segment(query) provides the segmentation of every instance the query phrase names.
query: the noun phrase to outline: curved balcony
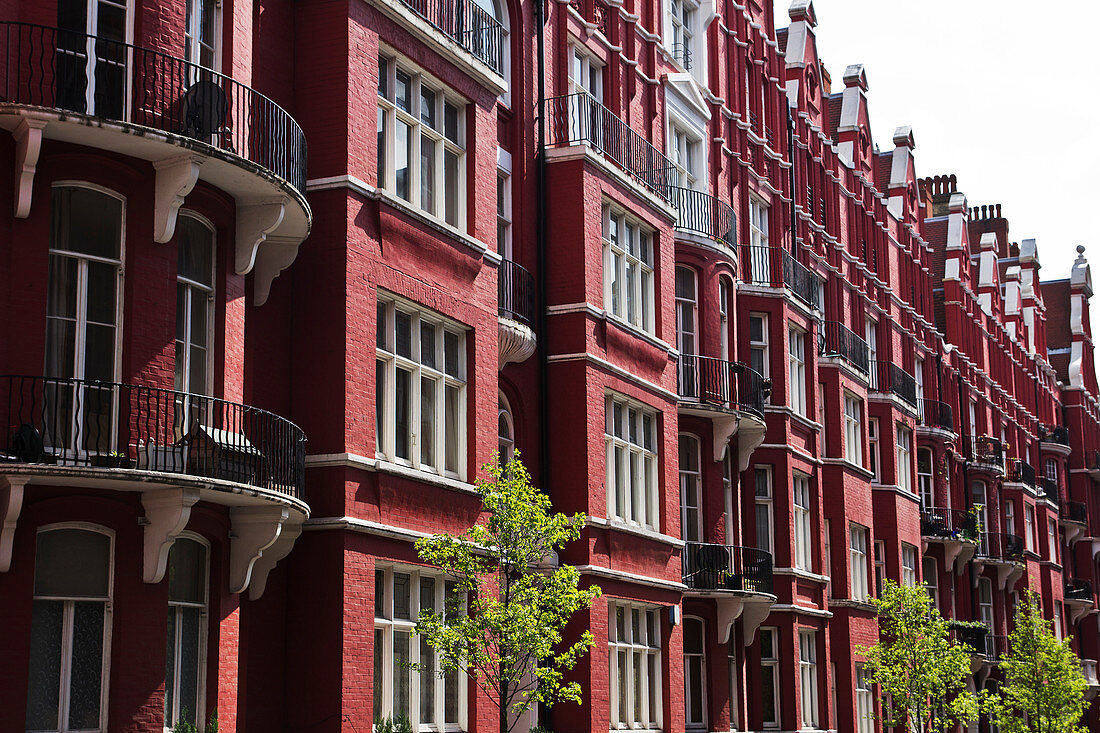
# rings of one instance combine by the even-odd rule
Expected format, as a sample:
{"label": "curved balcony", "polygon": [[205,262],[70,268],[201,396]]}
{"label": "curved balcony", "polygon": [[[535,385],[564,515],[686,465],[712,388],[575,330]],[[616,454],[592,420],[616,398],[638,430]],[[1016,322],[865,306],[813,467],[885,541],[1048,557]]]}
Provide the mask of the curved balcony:
{"label": "curved balcony", "polygon": [[1086,503],[1072,500],[1066,500],[1061,503],[1059,515],[1059,523],[1065,533],[1067,545],[1071,546],[1083,538],[1088,526],[1088,507]]}
{"label": "curved balcony", "polygon": [[740,275],[743,282],[748,285],[775,288],[785,288],[808,308],[819,312],[822,308],[822,288],[820,279],[811,270],[801,263],[788,251],[780,247],[750,246],[743,247],[741,259]]}
{"label": "curved balcony", "polygon": [[831,321],[824,321],[821,325],[819,340],[819,355],[823,357],[838,357],[863,375],[868,375],[869,365],[869,349],[866,341],[842,323]]}
{"label": "curved balcony", "polygon": [[17,517],[12,517],[11,488],[40,485],[74,487],[97,490],[140,492],[146,515],[146,582],[158,582],[170,544],[184,528],[192,506],[200,500],[229,507],[235,547],[231,578],[236,593],[262,575],[258,587],[253,583],[253,597],[262,592],[266,572],[289,550],[310,510],[303,500],[305,433],[292,422],[265,410],[216,398],[147,386],[66,378],[0,375],[0,482],[9,486],[4,533]]}
{"label": "curved balcony", "polygon": [[969,465],[973,469],[1003,475],[1005,474],[1004,448],[998,439],[990,436],[980,436],[973,439],[972,458]]}
{"label": "curved balcony", "polygon": [[1066,578],[1064,585],[1064,602],[1070,617],[1071,623],[1075,624],[1094,608],[1094,600],[1091,580],[1079,578]]}
{"label": "curved balcony", "polygon": [[732,247],[736,245],[736,217],[732,206],[705,192],[676,186],[671,186],[670,191],[672,204],[677,210],[675,229],[679,232],[695,235],[721,242],[727,246]]}
{"label": "curved balcony", "polygon": [[916,380],[899,365],[889,361],[875,360],[870,362],[869,389],[874,392],[889,393],[895,396],[912,408],[917,408],[917,401]]}
{"label": "curved balcony", "polygon": [[710,418],[713,422],[714,444],[714,461],[722,461],[729,441],[734,434],[738,434],[739,460],[740,470],[746,470],[751,453],[763,441],[765,430],[764,405],[771,392],[771,380],[744,364],[691,354],[680,354],[677,372],[680,413]]}
{"label": "curved balcony", "polygon": [[949,568],[956,564],[961,567],[973,557],[977,549],[978,531],[976,519],[965,511],[942,507],[922,507],[921,512],[921,533],[925,546],[934,543],[944,546],[945,568]]}
{"label": "curved balcony", "polygon": [[999,590],[1006,590],[1024,573],[1024,539],[1014,534],[983,532],[978,537],[978,543],[974,556],[974,561],[992,568],[996,571]]}
{"label": "curved balcony", "polygon": [[950,404],[936,400],[922,398],[918,399],[918,428],[945,431],[953,435],[955,431],[952,408]]}
{"label": "curved balcony", "polygon": [[725,637],[720,643],[728,643],[733,622],[740,617],[744,627],[746,644],[749,644],[761,622],[766,618],[774,601],[773,563],[771,554],[758,548],[716,544],[687,542],[682,557],[682,581],[688,589],[686,595],[712,597],[718,601],[718,627]]}
{"label": "curved balcony", "polygon": [[535,316],[535,281],[530,272],[513,261],[506,259],[501,261],[498,271],[498,337],[499,367],[503,368],[506,364],[523,362],[534,353],[537,341],[532,327]]}
{"label": "curved balcony", "polygon": [[1038,431],[1040,443],[1050,444],[1043,449],[1067,449],[1070,447],[1069,440],[1069,434],[1067,426],[1050,426],[1040,425]]}
{"label": "curved balcony", "polygon": [[156,175],[153,240],[164,243],[173,237],[178,210],[199,179],[232,195],[237,205],[235,269],[238,274],[255,273],[255,302],[260,305],[266,300],[272,280],[295,259],[297,248],[310,230],[311,214],[306,198],[306,141],[300,126],[283,108],[264,95],[227,76],[161,52],[67,30],[24,23],[0,22],[0,96],[0,126],[12,132],[16,141],[16,217],[29,216],[35,171],[43,138],[91,147],[152,162]]}

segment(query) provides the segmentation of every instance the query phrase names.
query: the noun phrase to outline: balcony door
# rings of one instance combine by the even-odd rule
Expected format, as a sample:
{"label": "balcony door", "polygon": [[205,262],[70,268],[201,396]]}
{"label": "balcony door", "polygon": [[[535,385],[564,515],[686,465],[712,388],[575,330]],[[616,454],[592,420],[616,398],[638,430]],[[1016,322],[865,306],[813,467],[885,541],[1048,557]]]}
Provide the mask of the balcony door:
{"label": "balcony door", "polygon": [[700,373],[697,352],[697,278],[694,270],[679,265],[675,270],[675,295],[677,346],[680,356],[680,393],[687,397],[701,397]]}
{"label": "balcony door", "polygon": [[114,430],[117,370],[123,224],[123,202],[110,194],[86,187],[60,186],[53,189],[51,203],[51,234],[46,325],[43,439],[46,446],[67,457],[94,451],[102,452],[114,449]]}
{"label": "balcony door", "polygon": [[56,105],[64,109],[119,120],[124,119],[128,101],[127,66],[129,62],[129,48],[126,44],[130,19],[126,0],[58,0],[58,22],[56,67],[55,71]]}

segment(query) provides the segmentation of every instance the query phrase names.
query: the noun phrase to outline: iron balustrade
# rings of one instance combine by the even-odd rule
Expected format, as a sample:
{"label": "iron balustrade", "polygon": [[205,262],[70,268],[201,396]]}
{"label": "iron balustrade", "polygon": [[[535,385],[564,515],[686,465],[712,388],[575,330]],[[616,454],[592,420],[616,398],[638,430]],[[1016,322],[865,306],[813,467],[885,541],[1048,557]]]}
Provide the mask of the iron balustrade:
{"label": "iron balustrade", "polygon": [[[1010,480],[1023,483],[1036,488],[1036,473],[1034,467],[1020,459],[1013,459]],[[1055,496],[1057,496],[1057,484],[1055,483],[1053,487]],[[1044,479],[1044,491],[1046,488]]]}
{"label": "iron balustrade", "polygon": [[697,590],[736,590],[772,594],[774,589],[772,555],[768,552],[759,548],[688,542],[683,549],[682,581],[689,588]]}
{"label": "iron balustrade", "polygon": [[1067,601],[1082,601],[1091,602],[1093,599],[1092,584],[1090,580],[1078,578],[1072,578],[1065,581],[1064,588],[1064,599]]}
{"label": "iron balustrade", "polygon": [[265,410],[216,398],[141,385],[66,378],[0,375],[0,409],[6,418],[0,438],[6,462],[106,468],[127,468],[221,479],[277,491],[293,497],[301,497],[304,483],[305,434],[290,421]]}
{"label": "iron balustrade", "polygon": [[1088,518],[1088,511],[1087,504],[1076,501],[1068,500],[1062,503],[1062,510],[1063,518],[1069,521],[1082,524],[1087,524]]}
{"label": "iron balustrade", "polygon": [[501,261],[498,271],[498,310],[501,317],[512,319],[527,325],[532,325],[535,313],[535,282],[531,273],[513,261],[506,259]]}
{"label": "iron balustrade", "polygon": [[548,146],[566,146],[576,144],[587,144],[665,201],[670,201],[670,183],[676,170],[670,159],[587,92],[579,92],[546,99],[548,127]]}
{"label": "iron balustrade", "polygon": [[1013,534],[984,532],[979,535],[978,547],[975,554],[979,557],[995,560],[1019,561],[1023,559],[1024,543],[1022,538]]}
{"label": "iron balustrade", "polygon": [[686,71],[690,71],[692,67],[692,52],[689,45],[682,43],[672,44],[671,52],[673,59]]}
{"label": "iron balustrade", "polygon": [[1068,428],[1064,426],[1047,426],[1039,425],[1039,437],[1041,442],[1053,443],[1065,446],[1069,446],[1069,437]]}
{"label": "iron balustrade", "polygon": [[953,628],[958,642],[970,648],[972,654],[983,654],[987,651],[986,643],[989,633],[988,628],[983,626],[960,625]]}
{"label": "iron balustrade", "polygon": [[974,461],[977,465],[999,469],[1003,471],[1004,467],[1004,462],[1003,447],[998,439],[990,436],[980,436],[974,439],[974,445],[973,449]]}
{"label": "iron balustrade", "polygon": [[916,385],[915,378],[904,371],[902,367],[894,363],[881,360],[870,361],[869,385],[870,391],[881,392],[889,392],[897,397],[912,407],[917,408]]}
{"label": "iron balustrade", "polygon": [[[1045,498],[1057,505],[1059,504],[1061,499],[1060,494],[1060,490],[1057,480],[1044,476],[1039,479],[1037,488],[1041,488]],[[1034,483],[1029,484],[1035,487]]]}
{"label": "iron balustrade", "polygon": [[975,518],[971,515],[964,511],[945,507],[927,507],[921,509],[921,535],[927,537],[946,539],[964,539],[971,540],[977,538],[977,527]]}
{"label": "iron balustrade", "polygon": [[918,403],[918,416],[919,424],[928,427],[933,427],[954,432],[953,411],[950,404],[936,400],[921,398]]}
{"label": "iron balustrade", "polygon": [[821,282],[814,273],[783,248],[748,245],[744,249],[742,260],[742,278],[745,283],[776,288],[787,287],[796,298],[811,308],[820,311],[822,301]]}
{"label": "iron balustrade", "polygon": [[678,391],[681,399],[732,409],[736,409],[762,416],[764,403],[770,393],[771,382],[747,365],[715,358],[681,353],[678,368]]}
{"label": "iron balustrade", "polygon": [[306,176],[306,140],[300,126],[282,107],[264,95],[218,72],[161,52],[68,30],[17,22],[1,22],[0,27],[0,62],[3,66],[3,102],[54,108],[136,125],[190,138],[237,155],[279,176],[304,195]]}
{"label": "iron balustrade", "polygon": [[705,192],[672,185],[669,189],[671,203],[677,210],[676,229],[682,231],[701,235],[734,246],[736,242],[736,217],[732,206]]}
{"label": "iron balustrade", "polygon": [[866,341],[842,323],[831,321],[823,321],[821,325],[819,340],[819,355],[824,356],[838,356],[862,373],[867,374],[869,367],[869,349]]}
{"label": "iron balustrade", "polygon": [[472,0],[401,0],[402,4],[452,40],[499,75],[504,75],[503,51],[504,31],[502,24],[491,14]]}
{"label": "iron balustrade", "polygon": [[1010,637],[1006,635],[987,634],[985,640],[985,657],[990,661],[1000,662],[1010,654]]}

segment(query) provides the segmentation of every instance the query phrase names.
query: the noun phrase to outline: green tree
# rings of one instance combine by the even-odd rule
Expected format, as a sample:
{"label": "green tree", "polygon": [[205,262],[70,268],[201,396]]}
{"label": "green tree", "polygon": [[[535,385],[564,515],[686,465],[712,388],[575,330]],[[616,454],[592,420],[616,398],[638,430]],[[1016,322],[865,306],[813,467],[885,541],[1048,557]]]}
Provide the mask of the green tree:
{"label": "green tree", "polygon": [[501,733],[509,733],[522,715],[536,702],[548,706],[561,701],[581,702],[582,689],[577,682],[565,683],[563,676],[595,644],[593,634],[585,629],[573,643],[563,643],[562,632],[576,612],[589,608],[602,591],[597,587],[579,588],[580,573],[572,566],[556,564],[557,550],[579,538],[586,516],[551,513],[550,499],[532,485],[527,471],[518,458],[501,467],[496,456],[482,468],[489,477],[476,483],[488,516],[486,522],[476,524],[461,536],[436,535],[416,541],[419,557],[443,569],[457,581],[457,594],[448,600],[444,614],[422,609],[415,629],[441,654],[440,673],[467,672],[498,708]]}
{"label": "green tree", "polygon": [[1083,696],[1088,684],[1081,672],[1080,661],[1071,649],[1068,639],[1059,641],[1052,632],[1051,622],[1044,620],[1035,593],[1029,589],[1015,616],[1015,629],[1010,637],[1010,651],[1000,664],[1005,679],[989,704],[991,715],[1004,733],[1084,733],[1085,729],[1078,725],[1088,705]]}
{"label": "green tree", "polygon": [[959,723],[965,724],[978,717],[978,699],[965,688],[970,671],[970,653],[950,637],[948,623],[937,610],[923,587],[902,586],[886,580],[880,597],[872,600],[878,614],[880,640],[870,648],[859,648],[856,652],[865,655],[864,669],[870,682],[880,685],[882,697],[893,704],[883,706],[881,717],[884,727],[909,727],[921,733],[944,733]]}

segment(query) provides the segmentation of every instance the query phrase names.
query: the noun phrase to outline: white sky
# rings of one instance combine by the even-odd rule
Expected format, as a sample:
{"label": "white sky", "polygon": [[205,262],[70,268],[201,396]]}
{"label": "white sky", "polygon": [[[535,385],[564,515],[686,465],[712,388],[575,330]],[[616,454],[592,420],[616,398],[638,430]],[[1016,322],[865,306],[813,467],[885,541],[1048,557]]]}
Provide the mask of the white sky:
{"label": "white sky", "polygon": [[[1045,281],[1067,277],[1079,244],[1085,245],[1094,271],[1100,278],[1100,242],[1090,216],[1100,208],[1100,191],[1095,173],[1100,165],[1100,0],[1048,0],[1044,4],[1019,0],[816,0],[818,53],[833,78],[833,91],[842,87],[843,68],[852,63],[864,63],[869,85],[868,100],[873,139],[884,150],[892,149],[893,129],[912,124],[918,177],[954,172],[970,206],[1001,203],[1012,241],[1036,238]],[[776,27],[789,26],[789,0],[775,0]],[[1095,319],[1099,296],[1092,305]]]}

